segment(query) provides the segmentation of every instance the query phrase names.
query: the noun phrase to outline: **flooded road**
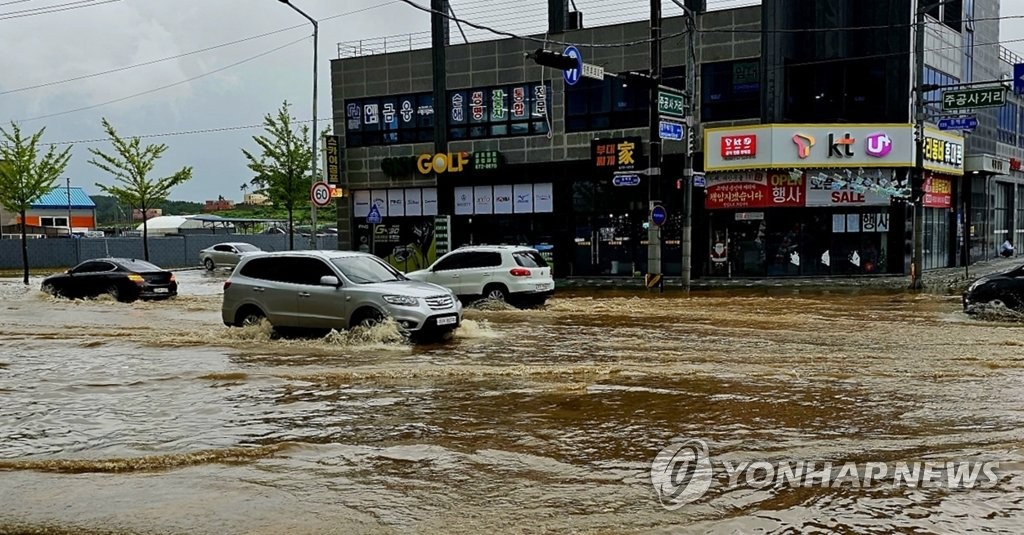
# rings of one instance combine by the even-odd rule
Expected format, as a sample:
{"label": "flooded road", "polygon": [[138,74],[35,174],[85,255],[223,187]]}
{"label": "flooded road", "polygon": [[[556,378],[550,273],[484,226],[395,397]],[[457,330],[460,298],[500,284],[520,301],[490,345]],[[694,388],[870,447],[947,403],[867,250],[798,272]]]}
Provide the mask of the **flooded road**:
{"label": "flooded road", "polygon": [[[228,329],[220,323],[220,289],[226,273],[179,272],[182,296],[164,303],[66,302],[5,279],[0,290],[0,533],[397,533],[401,532],[770,533],[1021,533],[1024,502],[1024,324],[1012,321],[982,321],[962,315],[956,296],[805,292],[668,294],[563,292],[542,310],[473,309],[451,344],[412,347],[387,326],[368,332],[342,333],[315,340],[278,340],[265,328]],[[717,480],[702,498],[673,511],[662,507],[651,483],[651,463],[660,450],[679,438],[705,440],[713,458],[730,462],[990,460],[1002,463],[998,485],[983,489],[730,487]]]}

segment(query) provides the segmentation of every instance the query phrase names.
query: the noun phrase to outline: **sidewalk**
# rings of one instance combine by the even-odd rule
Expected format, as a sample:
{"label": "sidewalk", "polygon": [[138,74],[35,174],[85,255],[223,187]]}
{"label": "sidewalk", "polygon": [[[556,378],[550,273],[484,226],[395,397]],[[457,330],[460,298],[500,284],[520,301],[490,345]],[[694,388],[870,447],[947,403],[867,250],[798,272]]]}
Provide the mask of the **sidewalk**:
{"label": "sidewalk", "polygon": [[[887,290],[906,290],[910,281],[909,275],[867,275],[861,276],[818,278],[775,278],[769,279],[735,278],[731,279],[709,278],[691,280],[691,289],[698,290],[741,288],[791,288],[822,289],[837,288]],[[938,269],[926,271],[923,276],[925,291],[936,293],[960,293],[973,281],[982,276],[1010,270],[1024,263],[1024,257],[1006,259],[1000,258],[979,262],[970,266],[966,276],[964,267]],[[556,288],[644,288],[644,277],[575,277],[556,280]],[[681,289],[681,279],[677,277],[664,277],[665,290]]]}

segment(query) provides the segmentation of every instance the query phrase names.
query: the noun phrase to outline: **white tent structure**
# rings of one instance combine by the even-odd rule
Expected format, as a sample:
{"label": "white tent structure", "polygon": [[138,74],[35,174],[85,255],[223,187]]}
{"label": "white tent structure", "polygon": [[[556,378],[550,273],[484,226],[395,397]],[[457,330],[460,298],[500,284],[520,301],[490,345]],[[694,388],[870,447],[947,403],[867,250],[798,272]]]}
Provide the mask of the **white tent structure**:
{"label": "white tent structure", "polygon": [[[233,229],[234,225],[226,221],[219,221],[219,216],[205,215],[187,215],[183,216],[160,216],[147,220],[148,236],[163,236],[177,234],[205,229],[212,230],[220,228]],[[143,230],[143,225],[141,222],[136,229],[140,234]]]}

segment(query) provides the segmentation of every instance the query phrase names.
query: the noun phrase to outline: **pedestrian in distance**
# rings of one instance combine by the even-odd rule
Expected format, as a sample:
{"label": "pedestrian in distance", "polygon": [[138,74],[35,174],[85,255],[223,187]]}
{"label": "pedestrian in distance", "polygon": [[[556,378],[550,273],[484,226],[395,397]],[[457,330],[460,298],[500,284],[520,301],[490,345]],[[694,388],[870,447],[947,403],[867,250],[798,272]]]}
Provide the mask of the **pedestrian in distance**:
{"label": "pedestrian in distance", "polygon": [[1013,256],[1014,252],[1014,247],[1010,240],[1006,239],[1000,247],[999,254],[1006,258]]}

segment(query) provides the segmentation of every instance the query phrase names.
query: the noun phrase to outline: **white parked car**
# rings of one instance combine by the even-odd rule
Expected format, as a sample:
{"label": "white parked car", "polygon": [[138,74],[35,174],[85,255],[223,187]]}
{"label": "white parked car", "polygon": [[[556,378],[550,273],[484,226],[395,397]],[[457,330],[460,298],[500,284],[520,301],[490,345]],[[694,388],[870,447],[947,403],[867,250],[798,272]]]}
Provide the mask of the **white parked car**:
{"label": "white parked car", "polygon": [[541,304],[554,293],[554,282],[550,267],[536,249],[520,246],[467,246],[455,250],[443,256],[427,269],[412,272],[407,274],[410,279],[433,283],[448,288],[461,297],[472,298],[479,297],[532,304]]}
{"label": "white parked car", "polygon": [[247,243],[237,242],[229,242],[214,245],[200,251],[199,256],[200,263],[208,270],[213,271],[216,267],[237,266],[241,259],[246,254],[256,253],[263,251],[258,247]]}

